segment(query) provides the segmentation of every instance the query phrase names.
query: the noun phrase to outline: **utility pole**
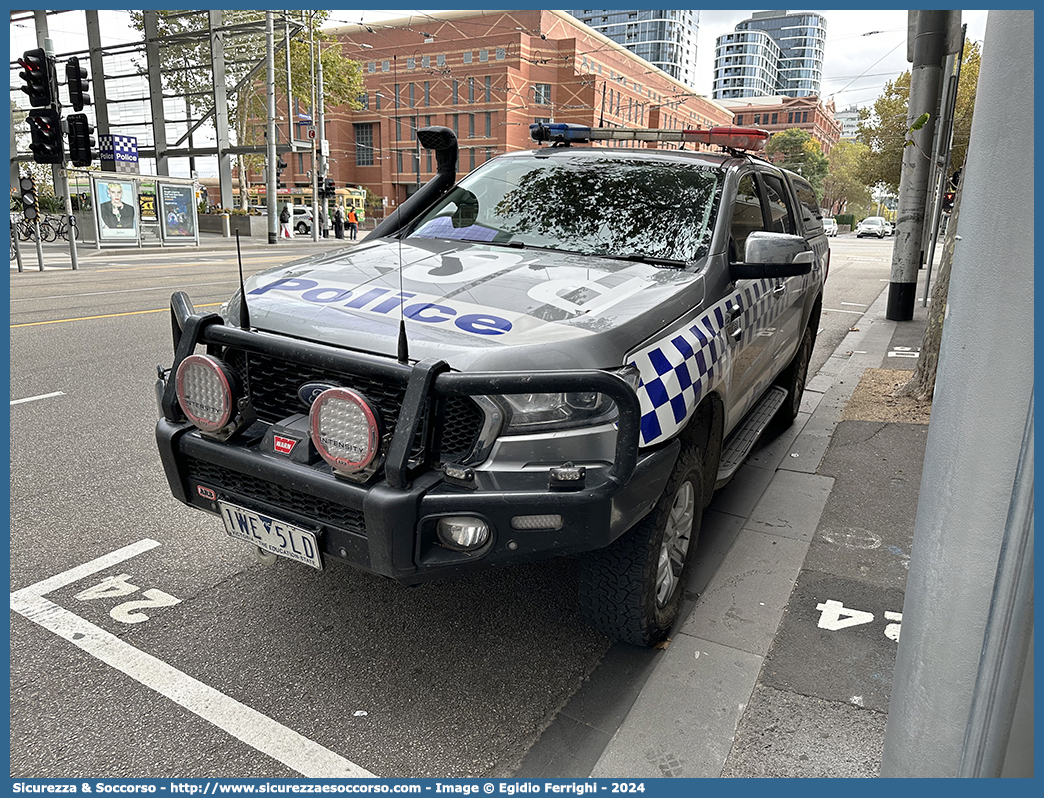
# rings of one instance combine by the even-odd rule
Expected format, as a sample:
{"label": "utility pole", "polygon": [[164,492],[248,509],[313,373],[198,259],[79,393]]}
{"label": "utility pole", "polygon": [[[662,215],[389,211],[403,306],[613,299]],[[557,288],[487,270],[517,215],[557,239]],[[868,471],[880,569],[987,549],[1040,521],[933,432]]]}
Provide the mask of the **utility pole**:
{"label": "utility pole", "polygon": [[275,83],[274,28],[273,11],[266,11],[266,72],[268,116],[266,132],[267,144],[267,191],[268,244],[275,244],[278,240],[278,224],[277,177]]}
{"label": "utility pole", "polygon": [[960,11],[923,11],[910,11],[908,58],[913,63],[908,108],[907,122],[909,127],[926,112],[930,116],[920,130],[911,131],[913,145],[904,148],[899,200],[886,317],[890,320],[905,321],[913,318],[917,279],[924,255],[922,246],[928,184],[932,166],[929,154],[934,140],[942,81],[943,63],[948,47],[948,36],[953,15],[960,19]]}

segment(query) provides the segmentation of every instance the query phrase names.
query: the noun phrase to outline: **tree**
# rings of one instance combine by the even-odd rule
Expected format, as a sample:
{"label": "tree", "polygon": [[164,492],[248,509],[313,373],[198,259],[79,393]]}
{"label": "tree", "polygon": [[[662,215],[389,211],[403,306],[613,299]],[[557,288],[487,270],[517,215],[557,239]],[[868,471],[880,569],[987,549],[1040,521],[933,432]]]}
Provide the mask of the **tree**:
{"label": "tree", "polygon": [[791,128],[774,134],[766,146],[766,154],[773,162],[782,167],[798,173],[811,184],[818,194],[822,193],[824,180],[828,172],[829,165],[820,145],[807,131],[795,128]]}
{"label": "tree", "polygon": [[[189,117],[197,118],[213,109],[213,84],[211,46],[207,32],[209,19],[206,11],[188,14],[174,11],[157,11],[157,24],[160,40],[180,36],[176,44],[160,47],[165,91],[184,96]],[[309,11],[294,19],[311,26],[321,59],[324,76],[324,107],[340,106],[359,107],[356,98],[364,90],[360,64],[344,57],[334,37],[319,28],[329,15],[329,11]],[[264,58],[266,43],[264,28],[265,12],[249,10],[224,10],[222,19],[229,32],[224,36],[225,74],[221,78],[231,90]],[[264,67],[228,98],[228,120],[232,145],[264,144],[267,116],[267,90],[265,84]],[[311,46],[302,31],[290,40],[290,72],[295,101],[310,111],[313,80]],[[241,208],[248,204],[247,176],[250,169],[258,169],[265,161],[264,155],[249,155],[238,158]],[[284,55],[276,59],[276,91],[286,103],[285,84],[286,61]],[[142,12],[131,12],[132,26],[144,34],[144,16]],[[282,17],[277,17],[277,42],[281,40]],[[276,135],[285,134],[286,126],[280,126]]]}
{"label": "tree", "polygon": [[[858,136],[869,148],[860,173],[864,183],[869,186],[884,184],[894,193],[898,193],[902,166],[903,152],[909,128],[907,119],[911,73],[906,71],[894,81],[886,83],[884,93],[875,102],[872,109],[861,109]],[[965,46],[954,114],[954,133],[951,153],[952,169],[960,168],[963,164],[970,132],[981,54],[979,43],[970,40]]]}
{"label": "tree", "polygon": [[823,207],[830,210],[833,215],[845,212],[848,207],[859,208],[865,207],[870,197],[870,192],[860,176],[860,169],[868,149],[866,145],[858,141],[842,140],[833,147],[828,158],[829,170],[823,181],[822,194]]}
{"label": "tree", "polygon": [[910,380],[893,393],[897,396],[910,396],[921,401],[933,399],[943,327],[947,307],[948,287],[955,248],[963,180],[958,185],[952,210],[945,234],[939,270],[932,292],[927,325],[922,339],[921,352]]}

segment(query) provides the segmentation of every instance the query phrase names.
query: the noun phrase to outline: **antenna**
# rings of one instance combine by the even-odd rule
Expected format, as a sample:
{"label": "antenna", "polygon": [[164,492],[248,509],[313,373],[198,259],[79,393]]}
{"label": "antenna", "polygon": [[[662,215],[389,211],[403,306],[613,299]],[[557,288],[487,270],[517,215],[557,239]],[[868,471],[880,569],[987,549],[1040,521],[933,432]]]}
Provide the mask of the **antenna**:
{"label": "antenna", "polygon": [[239,230],[237,228],[236,233],[237,252],[241,297],[239,319],[241,329],[248,330],[250,325],[243,272],[243,266],[241,254]]}
{"label": "antenna", "polygon": [[[403,233],[401,226],[402,203],[396,209],[396,213],[400,217],[398,221],[399,227],[396,238],[398,242],[398,268],[399,290],[399,310],[400,320],[397,345],[397,360],[404,365],[408,365],[409,360],[408,353],[408,339],[405,325],[404,310],[403,275],[402,240]],[[397,69],[397,56],[393,54],[393,60],[395,80],[395,95],[394,99],[395,107],[398,108],[399,100],[399,89]],[[398,164],[403,152],[399,149],[396,160],[396,184],[398,184]],[[419,178],[420,161],[418,157],[417,166]]]}

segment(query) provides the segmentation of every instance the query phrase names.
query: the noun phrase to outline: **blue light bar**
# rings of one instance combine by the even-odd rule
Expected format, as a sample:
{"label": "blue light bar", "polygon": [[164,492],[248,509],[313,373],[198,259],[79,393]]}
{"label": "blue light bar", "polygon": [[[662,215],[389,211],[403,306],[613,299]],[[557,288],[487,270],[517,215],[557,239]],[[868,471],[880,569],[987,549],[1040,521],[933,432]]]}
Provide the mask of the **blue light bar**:
{"label": "blue light bar", "polygon": [[591,127],[567,123],[535,123],[530,125],[530,136],[534,141],[541,142],[585,143],[591,141]]}

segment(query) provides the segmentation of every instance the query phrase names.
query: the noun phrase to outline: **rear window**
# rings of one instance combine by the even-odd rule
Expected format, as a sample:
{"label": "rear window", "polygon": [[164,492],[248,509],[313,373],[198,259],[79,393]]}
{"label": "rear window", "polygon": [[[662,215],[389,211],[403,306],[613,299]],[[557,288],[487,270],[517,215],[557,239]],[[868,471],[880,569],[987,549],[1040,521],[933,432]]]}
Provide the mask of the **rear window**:
{"label": "rear window", "polygon": [[813,188],[808,182],[801,178],[792,176],[791,180],[800,206],[804,227],[808,233],[814,235],[823,231],[822,213]]}

